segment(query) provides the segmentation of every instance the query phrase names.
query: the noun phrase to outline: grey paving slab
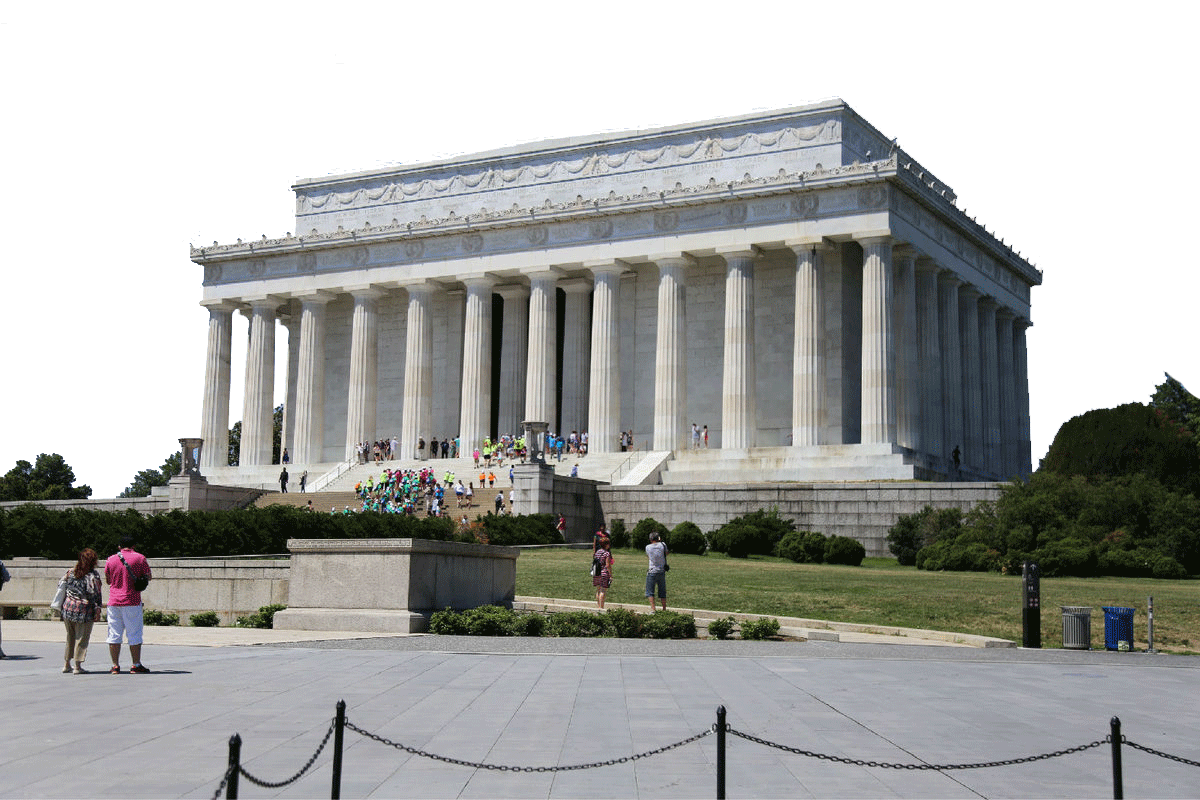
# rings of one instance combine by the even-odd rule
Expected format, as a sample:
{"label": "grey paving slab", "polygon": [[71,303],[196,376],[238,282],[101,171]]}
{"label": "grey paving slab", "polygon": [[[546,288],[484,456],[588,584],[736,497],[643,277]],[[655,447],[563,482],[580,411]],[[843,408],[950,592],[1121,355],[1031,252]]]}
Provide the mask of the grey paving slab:
{"label": "grey paving slab", "polygon": [[[1129,739],[1200,762],[1200,659],[1140,654],[946,648],[837,643],[633,642],[614,640],[482,640],[463,637],[390,638],[221,647],[146,644],[152,675],[62,675],[58,642],[13,640],[10,632],[4,648],[17,658],[0,661],[0,797],[211,797],[224,770],[230,734],[243,736],[243,766],[253,774],[275,782],[298,771],[322,740],[338,699],[346,699],[350,721],[391,740],[453,758],[519,766],[557,766],[621,758],[673,743],[709,728],[721,703],[733,728],[785,746],[852,759],[908,763],[957,763],[1018,758],[1094,742],[1107,735],[1109,717],[1119,715]],[[716,736],[640,760],[572,772],[499,772],[447,764],[393,749],[347,731],[342,797],[695,797],[715,794]],[[832,763],[729,737],[726,786],[730,797],[1096,797],[1112,795],[1108,746],[1028,764],[963,771],[914,771]],[[1200,795],[1200,769],[1124,748],[1126,794],[1131,797],[1187,797]],[[326,750],[306,777],[283,789],[264,789],[242,780],[242,797],[315,797],[329,794],[332,753]],[[109,769],[114,741],[135,769],[115,779]]]}

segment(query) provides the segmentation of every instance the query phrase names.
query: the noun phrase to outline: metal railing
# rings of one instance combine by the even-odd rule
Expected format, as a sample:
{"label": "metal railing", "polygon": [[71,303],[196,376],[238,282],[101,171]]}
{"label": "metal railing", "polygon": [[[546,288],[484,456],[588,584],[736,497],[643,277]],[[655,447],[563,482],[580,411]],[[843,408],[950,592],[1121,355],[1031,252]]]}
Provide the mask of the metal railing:
{"label": "metal railing", "polygon": [[944,772],[999,767],[1030,763],[1079,753],[1110,744],[1114,798],[1123,798],[1122,744],[1155,756],[1198,768],[1200,762],[1168,753],[1130,741],[1122,735],[1120,719],[1112,716],[1108,735],[1092,742],[1043,753],[1015,758],[964,763],[886,762],[860,759],[811,751],[775,742],[734,729],[726,721],[727,712],[723,705],[716,708],[716,722],[710,727],[672,743],[634,754],[589,762],[561,765],[515,765],[478,762],[425,751],[363,729],[346,719],[346,701],[338,700],[334,717],[314,753],[297,772],[285,780],[273,782],[254,776],[241,766],[241,736],[235,733],[229,740],[228,767],[213,795],[215,800],[224,792],[227,798],[238,798],[240,777],[264,788],[278,789],[297,781],[311,769],[332,737],[334,742],[330,798],[340,798],[343,757],[344,730],[349,730],[375,742],[408,754],[453,765],[493,771],[550,773],[585,770],[631,762],[652,757],[694,743],[711,735],[716,735],[715,794],[719,800],[725,798],[726,761],[726,736],[731,735],[762,746],[804,757],[860,767]]}
{"label": "metal railing", "polygon": [[350,471],[355,466],[359,464],[359,457],[356,455],[339,464],[336,468],[322,475],[310,483],[306,485],[306,492],[312,493],[322,491],[330,484]]}

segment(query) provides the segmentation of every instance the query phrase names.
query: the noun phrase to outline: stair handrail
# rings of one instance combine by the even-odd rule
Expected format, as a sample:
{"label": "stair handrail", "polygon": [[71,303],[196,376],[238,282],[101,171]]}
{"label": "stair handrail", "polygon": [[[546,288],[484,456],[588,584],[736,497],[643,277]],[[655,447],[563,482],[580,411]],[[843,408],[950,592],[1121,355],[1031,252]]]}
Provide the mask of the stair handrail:
{"label": "stair handrail", "polygon": [[319,477],[306,487],[306,490],[310,492],[319,492],[323,490],[331,483],[344,475],[352,469],[358,462],[358,456],[354,455],[349,458],[330,471]]}

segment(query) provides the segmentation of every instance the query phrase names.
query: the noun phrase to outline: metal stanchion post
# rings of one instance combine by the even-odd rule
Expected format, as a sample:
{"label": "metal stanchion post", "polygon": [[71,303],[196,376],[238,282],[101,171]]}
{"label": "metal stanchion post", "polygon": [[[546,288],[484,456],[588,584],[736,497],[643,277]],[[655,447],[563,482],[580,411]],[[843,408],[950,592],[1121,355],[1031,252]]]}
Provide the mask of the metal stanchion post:
{"label": "metal stanchion post", "polygon": [[725,754],[726,708],[722,705],[717,707],[717,722],[716,726],[717,744],[717,781],[716,794],[717,800],[722,800],[726,797],[725,790]]}
{"label": "metal stanchion post", "polygon": [[1156,653],[1154,646],[1154,617],[1153,596],[1148,596],[1148,653]]}
{"label": "metal stanchion post", "polygon": [[344,700],[339,700],[336,706],[333,761],[332,772],[331,800],[340,800],[340,787],[342,768],[343,742],[346,705]]}
{"label": "metal stanchion post", "polygon": [[240,772],[240,749],[242,741],[240,735],[236,733],[231,736],[229,741],[228,758],[228,780],[226,784],[226,799],[235,800],[238,796],[238,788]]}
{"label": "metal stanchion post", "polygon": [[1113,795],[1115,800],[1123,800],[1123,784],[1121,754],[1121,742],[1120,721],[1118,717],[1113,716],[1110,721],[1110,732],[1112,759],[1113,783]]}

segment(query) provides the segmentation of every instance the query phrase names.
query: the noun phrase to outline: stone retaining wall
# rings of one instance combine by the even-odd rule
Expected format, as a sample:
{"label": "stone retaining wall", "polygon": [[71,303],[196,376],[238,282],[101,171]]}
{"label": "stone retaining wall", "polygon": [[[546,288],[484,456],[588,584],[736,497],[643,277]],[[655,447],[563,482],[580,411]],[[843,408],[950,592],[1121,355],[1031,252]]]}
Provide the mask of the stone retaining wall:
{"label": "stone retaining wall", "polygon": [[[237,617],[253,613],[263,606],[288,603],[290,561],[286,556],[276,559],[240,559],[226,558],[204,559],[150,559],[154,578],[143,596],[145,608],[180,614],[181,624],[186,625],[192,613],[216,611],[223,625],[232,625]],[[5,563],[13,577],[0,594],[0,600],[6,617],[11,618],[17,606],[31,606],[44,613],[55,594],[58,581],[76,562],[18,558]],[[102,596],[107,604],[108,589],[105,585]],[[103,562],[97,569],[103,574]]]}
{"label": "stone retaining wall", "polygon": [[901,515],[916,513],[926,505],[941,508],[957,507],[966,511],[981,502],[998,499],[1001,483],[868,482],[861,483],[713,485],[599,486],[598,492],[605,520],[623,519],[628,529],[644,517],[652,517],[670,528],[684,521],[691,521],[708,533],[736,517],[762,509],[778,508],[780,515],[796,522],[797,529],[854,538],[864,545],[869,556],[890,556],[886,542],[888,531]]}

